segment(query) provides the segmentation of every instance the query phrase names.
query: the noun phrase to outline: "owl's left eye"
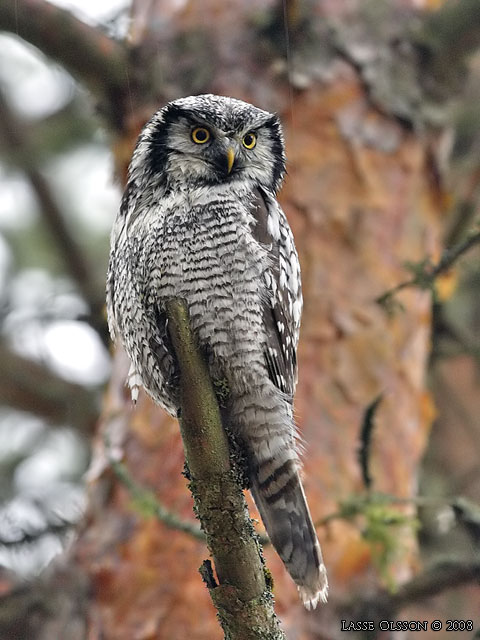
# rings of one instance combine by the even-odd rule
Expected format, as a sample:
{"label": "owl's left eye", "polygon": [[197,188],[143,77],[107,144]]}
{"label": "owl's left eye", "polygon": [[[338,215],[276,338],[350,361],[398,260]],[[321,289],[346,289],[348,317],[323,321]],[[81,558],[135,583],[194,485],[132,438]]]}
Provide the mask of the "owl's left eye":
{"label": "owl's left eye", "polygon": [[210,138],[210,131],[204,127],[195,127],[191,133],[191,137],[194,142],[198,144],[203,144],[207,142]]}
{"label": "owl's left eye", "polygon": [[245,134],[242,141],[243,145],[245,148],[250,150],[254,148],[256,144],[256,139],[257,141],[256,135],[252,132]]}

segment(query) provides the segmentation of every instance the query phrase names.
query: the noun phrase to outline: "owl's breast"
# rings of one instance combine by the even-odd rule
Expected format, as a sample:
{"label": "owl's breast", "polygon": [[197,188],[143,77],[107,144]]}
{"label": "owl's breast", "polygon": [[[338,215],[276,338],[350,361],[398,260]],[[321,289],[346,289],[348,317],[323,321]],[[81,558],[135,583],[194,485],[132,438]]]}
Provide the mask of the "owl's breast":
{"label": "owl's breast", "polygon": [[[255,351],[260,352],[263,341],[262,302],[265,298],[264,271],[269,268],[267,252],[253,237],[251,230],[252,223],[247,203],[224,199],[219,201],[196,205],[187,211],[183,209],[171,213],[150,240],[151,248],[147,259],[150,263],[145,272],[150,279],[148,300],[150,304],[157,304],[172,298],[183,298],[188,304],[192,327],[198,335],[200,341],[222,359],[244,358]],[[258,349],[253,349],[253,343],[258,343]]]}

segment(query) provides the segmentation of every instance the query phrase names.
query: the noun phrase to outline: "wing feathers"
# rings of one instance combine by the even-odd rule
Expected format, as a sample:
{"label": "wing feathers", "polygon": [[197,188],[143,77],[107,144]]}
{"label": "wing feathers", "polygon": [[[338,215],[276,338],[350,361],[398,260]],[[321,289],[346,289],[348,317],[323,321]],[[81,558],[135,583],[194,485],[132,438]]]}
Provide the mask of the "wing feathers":
{"label": "wing feathers", "polygon": [[252,214],[256,223],[252,231],[255,240],[267,247],[271,261],[271,266],[264,276],[267,295],[263,312],[267,338],[264,353],[265,361],[270,378],[279,389],[292,399],[297,379],[297,367],[296,350],[298,342],[300,319],[302,302],[299,265],[291,231],[281,208],[273,197],[262,189],[258,189],[255,194]]}

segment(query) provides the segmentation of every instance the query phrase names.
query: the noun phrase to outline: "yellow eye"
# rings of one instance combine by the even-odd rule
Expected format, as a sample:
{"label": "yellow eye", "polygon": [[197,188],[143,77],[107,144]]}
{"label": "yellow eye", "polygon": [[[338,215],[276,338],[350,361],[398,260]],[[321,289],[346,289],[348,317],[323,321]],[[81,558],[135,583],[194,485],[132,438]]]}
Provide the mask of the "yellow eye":
{"label": "yellow eye", "polygon": [[250,150],[254,148],[256,144],[256,135],[251,132],[244,135],[242,142],[245,148]]}
{"label": "yellow eye", "polygon": [[209,130],[203,127],[195,127],[191,133],[191,137],[194,142],[198,144],[203,144],[207,142],[210,138],[210,134]]}

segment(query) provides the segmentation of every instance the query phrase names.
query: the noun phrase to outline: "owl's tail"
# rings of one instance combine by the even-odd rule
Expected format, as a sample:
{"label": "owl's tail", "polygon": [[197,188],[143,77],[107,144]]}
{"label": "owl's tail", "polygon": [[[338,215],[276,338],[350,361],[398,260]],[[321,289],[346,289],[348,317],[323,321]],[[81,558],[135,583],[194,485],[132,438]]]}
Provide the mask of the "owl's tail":
{"label": "owl's tail", "polygon": [[326,603],[328,592],[327,576],[320,547],[312,521],[298,471],[298,460],[289,458],[281,460],[282,455],[276,455],[256,463],[256,468],[252,470],[251,489],[254,499],[272,543],[298,587],[300,597],[307,609],[315,608],[319,600]]}

